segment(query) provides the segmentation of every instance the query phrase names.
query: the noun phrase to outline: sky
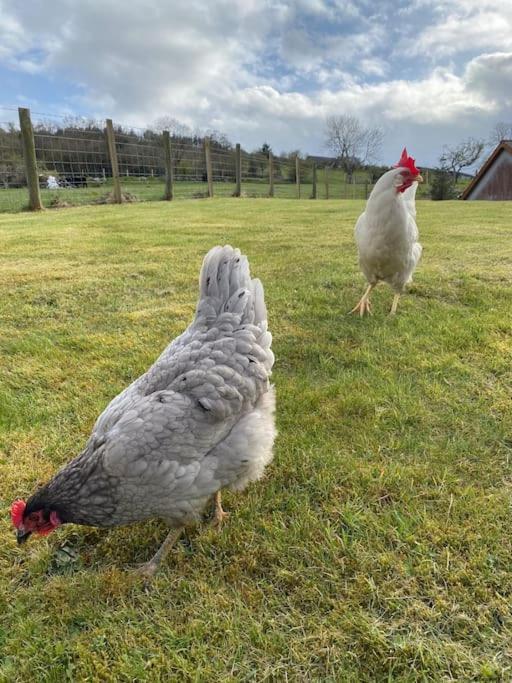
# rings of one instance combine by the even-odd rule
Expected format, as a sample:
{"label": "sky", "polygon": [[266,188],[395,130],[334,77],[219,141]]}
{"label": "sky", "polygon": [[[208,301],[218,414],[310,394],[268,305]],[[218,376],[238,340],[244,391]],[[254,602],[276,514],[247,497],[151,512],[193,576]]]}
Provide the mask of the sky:
{"label": "sky", "polygon": [[17,113],[1,107],[27,106],[43,114],[109,117],[120,123],[142,127],[167,114],[194,128],[218,130],[251,151],[267,141],[275,152],[299,149],[306,154],[329,154],[325,146],[325,119],[329,115],[348,114],[358,117],[364,126],[379,127],[385,132],[380,162],[394,164],[405,144],[420,166],[435,166],[445,144],[455,144],[470,136],[487,139],[495,123],[512,120],[512,0],[186,0],[139,0],[135,3],[118,0],[64,0],[15,2],[0,0],[0,122],[15,118]]}

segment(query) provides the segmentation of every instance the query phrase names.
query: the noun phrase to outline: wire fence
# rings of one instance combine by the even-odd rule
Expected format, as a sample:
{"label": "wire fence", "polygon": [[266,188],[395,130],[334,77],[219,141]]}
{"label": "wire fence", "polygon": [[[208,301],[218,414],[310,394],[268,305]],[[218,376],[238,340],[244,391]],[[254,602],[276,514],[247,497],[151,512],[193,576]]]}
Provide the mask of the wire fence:
{"label": "wire fence", "polygon": [[[204,147],[204,141],[198,138],[191,141],[177,139],[173,136],[171,139],[171,156],[173,164],[174,196],[178,198],[199,198],[208,196],[206,157]],[[217,170],[216,166],[212,167]]]}
{"label": "wire fence", "polygon": [[[365,199],[371,191],[373,178],[365,171],[356,173],[349,182],[344,172],[338,168],[316,166],[314,162],[289,156],[273,156],[270,151],[250,152],[230,145],[224,138],[177,135],[170,134],[170,161],[166,162],[164,132],[111,124],[113,145],[109,146],[109,121],[97,121],[76,117],[49,117],[20,110],[20,127],[16,109],[0,109],[0,212],[18,211],[29,208],[29,158],[25,158],[28,143],[34,147],[33,168],[41,205],[46,208],[121,201],[154,201],[166,198],[181,199],[214,196],[338,199]],[[28,116],[28,125],[22,122],[22,111]]]}
{"label": "wire fence", "polygon": [[24,172],[23,162],[21,158],[21,145],[19,137],[19,131],[14,124],[0,121],[0,181],[3,187],[15,186],[15,185],[23,182]]}

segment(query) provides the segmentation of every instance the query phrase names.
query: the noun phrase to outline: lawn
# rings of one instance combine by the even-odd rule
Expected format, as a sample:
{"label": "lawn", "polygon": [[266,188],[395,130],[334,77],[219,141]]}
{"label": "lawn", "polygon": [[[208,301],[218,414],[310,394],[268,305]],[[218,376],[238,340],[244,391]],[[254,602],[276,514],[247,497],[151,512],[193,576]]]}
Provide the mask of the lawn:
{"label": "lawn", "polygon": [[[0,536],[0,681],[345,681],[510,680],[512,676],[512,420],[511,399],[512,203],[418,202],[418,221],[425,254],[396,318],[386,316],[393,295],[385,286],[375,291],[373,318],[362,319],[346,314],[364,291],[351,235],[362,201],[218,200],[83,207],[32,214],[0,215]],[[167,532],[159,521],[110,531],[71,526],[17,548],[8,515],[11,499],[28,494],[81,449],[96,417],[111,398],[148,367],[168,341],[183,330],[193,316],[201,258],[213,244],[234,244],[248,253],[253,271],[264,283],[276,358],[274,379],[278,394],[276,455],[265,479],[241,494],[226,494],[225,506],[232,514],[220,533],[206,525],[192,530],[171,554],[151,588],[146,589],[131,570],[152,555]]]}

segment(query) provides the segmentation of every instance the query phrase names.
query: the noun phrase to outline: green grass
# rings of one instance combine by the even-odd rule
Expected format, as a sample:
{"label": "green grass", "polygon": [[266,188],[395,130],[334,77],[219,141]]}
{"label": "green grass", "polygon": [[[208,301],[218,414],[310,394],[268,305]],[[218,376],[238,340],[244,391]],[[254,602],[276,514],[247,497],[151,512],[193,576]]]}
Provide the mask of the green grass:
{"label": "green grass", "polygon": [[[56,190],[41,189],[41,198],[44,206],[51,209],[54,204],[73,206],[101,203],[114,188],[110,179],[105,184],[98,186],[91,186],[84,188],[64,188]],[[122,177],[121,182],[122,191],[131,195],[132,201],[158,201],[163,199],[165,187],[163,179],[150,179],[144,180]],[[26,209],[28,204],[28,194],[26,188],[9,189],[0,189],[0,213],[7,212],[19,212]],[[175,199],[196,198],[202,198],[207,197],[208,189],[206,182],[189,182],[181,181],[174,184]],[[242,182],[242,194],[247,197],[268,197],[269,188],[267,183],[257,181],[251,182]],[[296,198],[297,191],[294,182],[276,183],[275,196],[279,198]],[[235,188],[234,184],[229,182],[214,182],[214,196],[219,197],[232,197]],[[303,184],[302,189],[303,196],[307,198],[311,195],[312,188],[311,184]],[[333,188],[339,187],[338,196],[342,197],[342,190],[348,186],[337,183]],[[354,192],[364,193],[364,185],[356,186]],[[349,192],[354,189],[350,185]]]}
{"label": "green grass", "polygon": [[[357,267],[352,232],[362,201],[222,200],[106,206],[0,216],[0,482],[0,681],[455,681],[512,679],[511,340],[512,207],[510,203],[419,202],[418,219],[425,255],[395,320],[387,317],[392,292],[383,286],[374,293],[374,317],[362,320],[346,314],[364,290]],[[26,495],[81,449],[97,415],[112,397],[148,367],[164,346],[190,322],[194,310],[200,261],[208,248],[220,242],[238,245],[249,255],[253,273],[264,281],[276,359],[278,441],[266,478],[243,493],[224,496],[231,517],[220,534],[206,526],[191,531],[171,555],[149,591],[129,571],[152,555],[165,535],[165,525],[156,522],[108,532],[73,526],[17,548],[7,514],[12,498]]]}
{"label": "green grass", "polygon": [[[355,184],[348,184],[344,173],[337,169],[328,171],[328,186],[325,182],[325,171],[319,168],[317,175],[317,199],[366,199],[373,186],[365,182],[367,174],[359,173],[354,176]],[[109,178],[104,185],[81,188],[63,188],[56,190],[41,189],[41,198],[44,206],[50,208],[56,204],[58,209],[61,205],[75,206],[99,203],[112,191],[112,182]],[[122,191],[131,195],[133,201],[160,201],[164,194],[164,178],[139,179],[132,177],[121,176]],[[18,212],[26,209],[28,202],[27,188],[9,189],[0,188],[0,212]],[[206,197],[208,191],[207,182],[195,182],[179,181],[174,184],[175,199],[195,198]],[[244,197],[269,197],[269,185],[265,180],[242,181],[242,193]],[[274,189],[274,197],[292,199],[297,198],[296,182],[275,180]],[[230,182],[214,182],[214,197],[231,197],[236,186]],[[311,172],[308,170],[301,184],[301,198],[308,199],[312,194]],[[430,184],[424,183],[417,188],[417,199],[430,198]],[[462,181],[456,187],[460,193],[468,182]]]}

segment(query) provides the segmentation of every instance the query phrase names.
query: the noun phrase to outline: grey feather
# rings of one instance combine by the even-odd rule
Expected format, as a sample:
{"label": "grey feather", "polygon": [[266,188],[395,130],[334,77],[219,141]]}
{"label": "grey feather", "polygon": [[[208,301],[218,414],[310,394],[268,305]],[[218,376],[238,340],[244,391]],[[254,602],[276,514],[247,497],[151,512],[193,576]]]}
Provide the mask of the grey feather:
{"label": "grey feather", "polygon": [[269,381],[274,358],[271,349],[272,338],[267,326],[264,292],[260,281],[251,279],[247,258],[230,246],[214,247],[205,257],[199,279],[199,298],[194,319],[190,326],[164,350],[152,367],[116,397],[99,416],[83,452],[59,472],[44,490],[48,500],[63,510],[66,521],[102,526],[114,526],[157,516],[177,525],[188,523],[199,516],[209,498],[220,488],[227,486],[239,489],[261,476],[266,464],[271,460],[275,431],[274,416],[275,404],[274,391]]}

